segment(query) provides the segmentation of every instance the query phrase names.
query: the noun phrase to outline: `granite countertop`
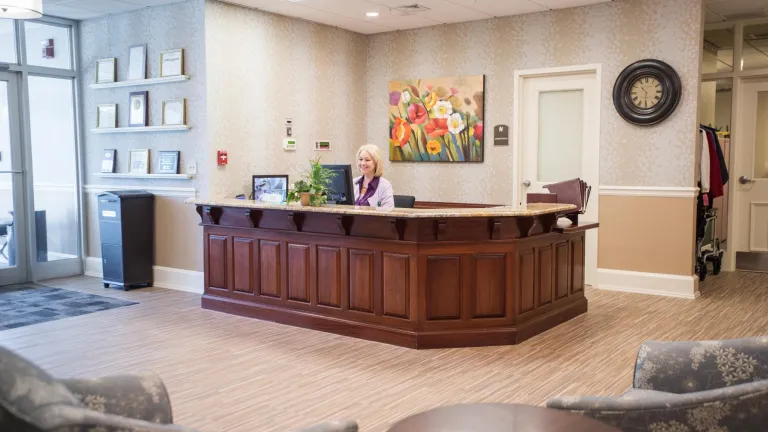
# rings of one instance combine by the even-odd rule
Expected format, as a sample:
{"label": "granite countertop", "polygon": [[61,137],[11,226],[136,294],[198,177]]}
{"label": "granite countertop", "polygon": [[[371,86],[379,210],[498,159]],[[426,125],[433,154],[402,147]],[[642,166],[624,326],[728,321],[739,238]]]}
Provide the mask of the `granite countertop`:
{"label": "granite countertop", "polygon": [[297,204],[278,204],[236,199],[209,199],[189,198],[184,203],[205,206],[230,207],[256,209],[283,210],[305,212],[313,212],[334,214],[381,216],[403,218],[429,218],[452,217],[507,217],[534,216],[555,213],[563,213],[576,208],[573,204],[565,204],[533,203],[523,207],[504,206],[485,208],[459,208],[425,209],[399,208],[388,210],[370,207],[363,207],[344,205],[326,205],[319,207],[304,207]]}

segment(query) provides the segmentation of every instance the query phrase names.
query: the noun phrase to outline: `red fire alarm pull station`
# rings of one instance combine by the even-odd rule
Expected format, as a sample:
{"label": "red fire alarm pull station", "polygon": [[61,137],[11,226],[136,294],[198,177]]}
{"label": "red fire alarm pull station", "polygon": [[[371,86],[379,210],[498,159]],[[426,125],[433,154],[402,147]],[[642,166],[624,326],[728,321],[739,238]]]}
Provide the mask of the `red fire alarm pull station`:
{"label": "red fire alarm pull station", "polygon": [[217,161],[218,165],[227,165],[228,161],[227,151],[223,150],[218,150],[217,153]]}
{"label": "red fire alarm pull station", "polygon": [[55,57],[54,52],[54,39],[46,39],[42,41],[42,58],[47,59],[51,59]]}

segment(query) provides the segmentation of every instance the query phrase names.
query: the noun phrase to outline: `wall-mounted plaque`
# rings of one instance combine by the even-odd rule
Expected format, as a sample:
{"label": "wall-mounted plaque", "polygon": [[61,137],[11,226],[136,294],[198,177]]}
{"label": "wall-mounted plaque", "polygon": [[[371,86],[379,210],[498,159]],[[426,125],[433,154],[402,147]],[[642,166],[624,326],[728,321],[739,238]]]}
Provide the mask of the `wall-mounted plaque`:
{"label": "wall-mounted plaque", "polygon": [[129,172],[132,174],[149,174],[149,149],[130,149],[129,152]]}
{"label": "wall-mounted plaque", "polygon": [[129,99],[129,126],[134,127],[144,127],[148,126],[148,91],[140,91],[138,92],[131,92]]}
{"label": "wall-mounted plaque", "polygon": [[179,166],[179,159],[180,151],[159,151],[158,171],[156,172],[159,174],[178,174]]}
{"label": "wall-mounted plaque", "polygon": [[128,80],[139,80],[146,79],[146,61],[147,45],[137,45],[129,47],[129,67]]}
{"label": "wall-mounted plaque", "polygon": [[185,125],[186,121],[186,115],[185,110],[186,100],[184,98],[180,99],[163,101],[162,106],[162,126],[179,125]]}
{"label": "wall-mounted plaque", "polygon": [[97,104],[97,128],[101,129],[110,128],[117,128],[117,104]]}
{"label": "wall-mounted plaque", "polygon": [[498,125],[494,127],[494,146],[505,146],[509,145],[509,127],[506,125]]}

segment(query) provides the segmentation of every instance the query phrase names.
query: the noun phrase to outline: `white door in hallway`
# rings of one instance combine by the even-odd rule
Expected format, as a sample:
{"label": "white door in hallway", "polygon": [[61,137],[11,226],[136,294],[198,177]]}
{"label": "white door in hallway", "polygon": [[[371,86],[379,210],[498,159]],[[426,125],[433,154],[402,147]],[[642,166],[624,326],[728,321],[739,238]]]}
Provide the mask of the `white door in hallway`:
{"label": "white door in hallway", "polygon": [[[515,203],[525,204],[526,193],[545,192],[544,185],[579,177],[593,187],[586,213],[580,216],[580,220],[598,222],[599,149],[600,111],[600,65],[584,66],[516,72],[515,87],[515,109],[514,124],[516,165],[518,169]],[[590,230],[586,232],[585,268],[585,283],[591,286],[597,282],[597,260],[598,230]]]}
{"label": "white door in hallway", "polygon": [[736,270],[743,270],[768,272],[768,77],[755,80],[746,80],[742,82],[737,123],[737,141],[732,149],[735,154],[735,166],[730,175],[735,198],[734,205],[734,248],[736,252]]}

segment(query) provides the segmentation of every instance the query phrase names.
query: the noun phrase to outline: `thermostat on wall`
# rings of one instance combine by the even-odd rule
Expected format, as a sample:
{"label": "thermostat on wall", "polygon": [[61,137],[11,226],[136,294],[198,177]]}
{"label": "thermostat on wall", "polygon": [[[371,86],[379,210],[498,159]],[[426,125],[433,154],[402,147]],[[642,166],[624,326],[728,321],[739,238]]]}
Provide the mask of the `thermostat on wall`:
{"label": "thermostat on wall", "polygon": [[296,140],[293,138],[284,138],[283,141],[283,149],[287,151],[295,151],[296,149]]}
{"label": "thermostat on wall", "polygon": [[314,142],[314,150],[317,151],[329,151],[331,150],[331,146],[330,141],[326,140],[319,140]]}

